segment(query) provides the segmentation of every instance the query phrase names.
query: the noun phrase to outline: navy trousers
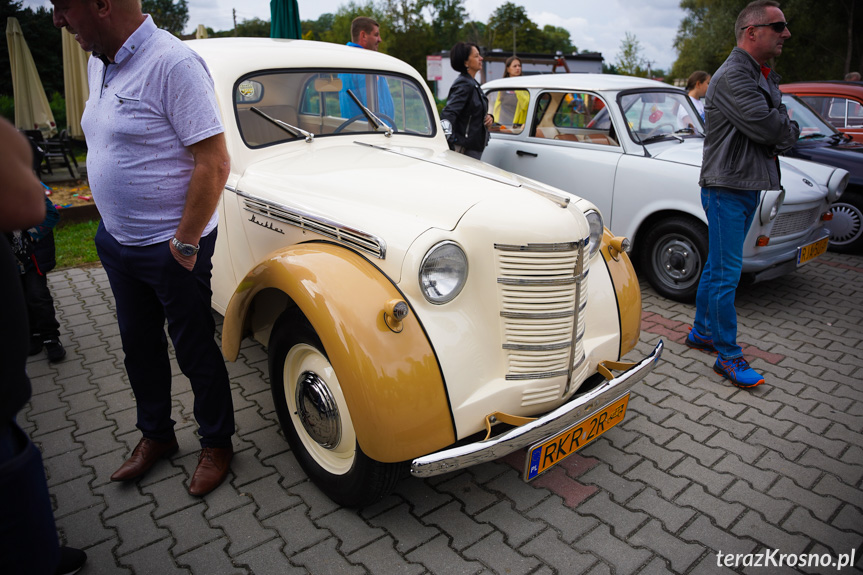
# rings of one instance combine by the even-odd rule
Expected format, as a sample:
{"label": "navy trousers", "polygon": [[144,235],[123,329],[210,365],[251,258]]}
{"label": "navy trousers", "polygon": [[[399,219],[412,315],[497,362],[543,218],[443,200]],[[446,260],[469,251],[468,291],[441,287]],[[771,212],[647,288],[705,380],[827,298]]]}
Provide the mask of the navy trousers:
{"label": "navy trousers", "polygon": [[114,295],[127,372],[137,403],[138,426],[145,438],[166,442],[174,437],[174,421],[171,417],[171,372],[165,328],[165,321],[176,352],[177,361],[182,372],[190,380],[194,396],[194,414],[198,424],[202,447],[230,447],[235,424],[228,374],[221,351],[215,341],[215,323],[210,306],[212,293],[210,283],[216,231],[201,239],[196,265],[192,271],[185,270],[174,258],[167,242],[144,246],[123,246],[100,224],[95,239],[96,247]]}
{"label": "navy trousers", "polygon": [[0,425],[0,510],[0,572],[9,575],[54,575],[59,559],[59,543],[41,455],[38,449],[14,422]]}

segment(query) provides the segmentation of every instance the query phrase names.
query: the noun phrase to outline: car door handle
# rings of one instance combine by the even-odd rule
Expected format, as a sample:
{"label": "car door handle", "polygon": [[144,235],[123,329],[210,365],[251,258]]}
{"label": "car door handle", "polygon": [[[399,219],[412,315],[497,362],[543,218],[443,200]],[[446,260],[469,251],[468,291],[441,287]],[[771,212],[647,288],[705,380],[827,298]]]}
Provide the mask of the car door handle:
{"label": "car door handle", "polygon": [[516,153],[519,156],[521,156],[538,157],[538,154],[521,150],[517,150]]}

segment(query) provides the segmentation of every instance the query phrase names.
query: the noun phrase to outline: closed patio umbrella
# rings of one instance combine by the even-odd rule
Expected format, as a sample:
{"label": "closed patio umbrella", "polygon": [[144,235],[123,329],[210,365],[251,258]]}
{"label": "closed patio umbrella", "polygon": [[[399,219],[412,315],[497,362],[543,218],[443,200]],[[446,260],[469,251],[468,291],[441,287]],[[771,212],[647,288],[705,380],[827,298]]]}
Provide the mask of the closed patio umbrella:
{"label": "closed patio umbrella", "polygon": [[271,16],[271,30],[270,37],[275,38],[298,39],[302,38],[302,31],[297,0],[270,0]]}
{"label": "closed patio umbrella", "polygon": [[206,29],[204,25],[200,23],[197,27],[196,32],[196,36],[195,34],[196,39],[204,39],[208,38],[208,34]]}
{"label": "closed patio umbrella", "polygon": [[6,33],[12,76],[15,123],[16,127],[23,130],[42,130],[46,137],[56,134],[56,124],[51,109],[29,48],[24,38],[21,27],[17,19],[13,17],[8,17]]}
{"label": "closed patio umbrella", "polygon": [[62,47],[67,125],[69,135],[74,138],[83,138],[84,134],[81,125],[81,119],[89,93],[87,71],[87,65],[88,53],[84,51],[65,26],[62,30]]}

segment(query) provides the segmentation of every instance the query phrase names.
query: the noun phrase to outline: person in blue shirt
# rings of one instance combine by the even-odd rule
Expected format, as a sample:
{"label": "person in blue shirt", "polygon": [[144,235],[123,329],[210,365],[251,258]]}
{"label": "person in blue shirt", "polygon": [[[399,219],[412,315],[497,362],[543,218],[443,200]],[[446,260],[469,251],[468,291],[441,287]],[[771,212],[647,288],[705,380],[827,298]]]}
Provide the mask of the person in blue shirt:
{"label": "person in blue shirt", "polygon": [[[358,115],[362,115],[362,111],[356,103],[347,92],[349,89],[368,107],[377,115],[387,117],[382,119],[390,123],[387,119],[394,120],[394,104],[385,76],[377,76],[373,88],[377,98],[377,105],[369,105],[366,82],[368,75],[358,74],[341,74],[342,88],[339,96],[341,116],[345,118],[351,118]],[[357,17],[351,22],[351,41],[346,45],[358,48],[377,51],[381,40],[379,24],[373,19],[368,17]]]}

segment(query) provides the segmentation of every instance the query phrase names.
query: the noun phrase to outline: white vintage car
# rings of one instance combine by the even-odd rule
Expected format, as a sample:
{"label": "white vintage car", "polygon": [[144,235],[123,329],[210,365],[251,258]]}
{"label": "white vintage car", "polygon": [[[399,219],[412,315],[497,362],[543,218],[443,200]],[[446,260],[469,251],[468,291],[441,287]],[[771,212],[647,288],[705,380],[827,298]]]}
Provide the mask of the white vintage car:
{"label": "white vintage car", "polygon": [[214,79],[231,159],[231,171],[219,208],[220,226],[213,271],[213,307],[224,316],[222,343],[226,359],[236,359],[243,338],[250,336],[267,346],[274,407],[296,458],[313,481],[334,500],[345,505],[365,505],[387,493],[408,468],[418,477],[444,473],[529,447],[525,477],[529,480],[622,421],[632,386],[654,367],[663,344],[631,365],[618,361],[638,343],[641,307],[639,286],[625,250],[628,241],[607,232],[594,204],[449,151],[429,90],[413,68],[395,58],[355,48],[314,42],[261,39],[206,39],[187,43],[205,59]]}
{"label": "white vintage car", "polygon": [[[497,121],[482,160],[499,167],[549,184],[591,201],[599,208],[609,229],[632,240],[633,260],[654,289],[663,296],[680,301],[693,301],[707,253],[707,228],[698,185],[702,155],[704,126],[684,92],[665,83],[639,78],[596,74],[551,74],[496,80],[483,85]],[[780,158],[784,192],[762,192],[760,208],[746,239],[743,266],[745,280],[760,281],[783,275],[821,255],[827,249],[828,237],[825,221],[831,217],[829,205],[838,198],[848,183],[848,171],[800,160]]]}

